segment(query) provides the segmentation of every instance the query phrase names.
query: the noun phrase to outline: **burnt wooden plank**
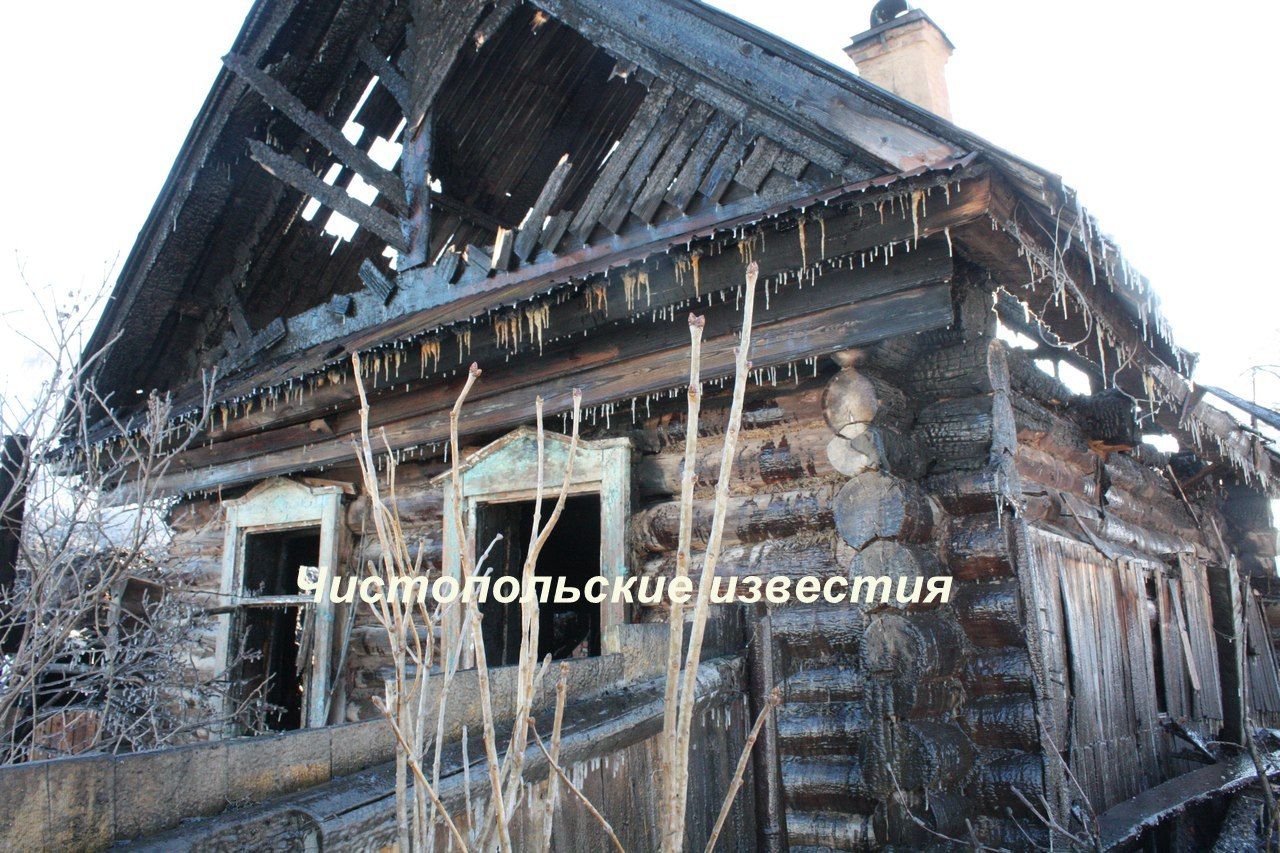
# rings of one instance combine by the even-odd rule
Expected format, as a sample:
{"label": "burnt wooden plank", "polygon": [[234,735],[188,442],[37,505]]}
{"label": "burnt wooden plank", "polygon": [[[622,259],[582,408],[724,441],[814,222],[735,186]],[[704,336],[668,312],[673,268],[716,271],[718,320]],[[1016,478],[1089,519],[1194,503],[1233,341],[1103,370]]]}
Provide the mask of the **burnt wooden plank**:
{"label": "burnt wooden plank", "polygon": [[734,176],[733,180],[750,191],[754,192],[758,191],[771,170],[776,159],[781,152],[781,147],[766,137],[757,137],[751,152],[744,161]]}
{"label": "burnt wooden plank", "polygon": [[286,325],[283,319],[275,318],[268,325],[245,340],[241,344],[234,352],[228,354],[219,367],[225,369],[233,369],[250,361],[283,340],[287,333]]}
{"label": "burnt wooden plank", "polygon": [[[434,134],[433,116],[429,113],[414,131],[406,127],[400,165],[406,201],[407,212],[401,224],[402,232],[408,249],[401,261],[400,269],[409,269],[425,264],[430,258],[431,204],[433,200],[429,180]],[[438,205],[442,199],[433,199]]]}
{"label": "burnt wooden plank", "polygon": [[408,210],[404,187],[394,174],[375,163],[367,153],[354,145],[336,128],[325,119],[310,110],[281,84],[243,57],[233,54],[229,54],[222,59],[226,67],[251,86],[269,104],[283,113],[302,129],[327,148],[346,166],[354,171],[389,200],[398,211]]}
{"label": "burnt wooden plank", "polygon": [[646,179],[644,187],[632,206],[632,211],[646,224],[652,221],[669,188],[688,155],[702,134],[712,113],[712,108],[700,102],[695,102],[686,114],[679,129]]}
{"label": "burnt wooden plank", "polygon": [[252,158],[268,172],[285,183],[319,201],[327,207],[346,216],[375,234],[389,245],[401,252],[405,252],[409,249],[401,230],[400,221],[383,210],[365,204],[349,195],[343,190],[328,185],[303,164],[260,141],[252,139],[248,141]]}
{"label": "burnt wooden plank", "polygon": [[538,197],[525,220],[521,225],[514,244],[514,251],[517,257],[523,260],[530,258],[543,232],[546,219],[550,211],[557,202],[573,166],[566,152],[548,177]]}
{"label": "burnt wooden plank", "polygon": [[471,244],[466,247],[462,257],[467,264],[472,270],[482,271],[486,276],[492,267],[492,258],[490,252]]}
{"label": "burnt wooden plank", "polygon": [[365,259],[360,265],[358,273],[361,280],[365,287],[373,293],[385,304],[389,302],[396,293],[397,287],[371,260]]}
{"label": "burnt wooden plank", "polygon": [[332,297],[327,306],[329,311],[333,314],[339,317],[347,317],[351,315],[354,307],[354,300],[348,295],[340,294]]}
{"label": "burnt wooden plank", "polygon": [[554,253],[564,236],[573,216],[573,211],[566,210],[556,214],[549,219],[542,231],[538,243],[549,252]]}
{"label": "burnt wooden plank", "polygon": [[684,116],[691,104],[691,98],[677,92],[669,102],[630,165],[626,173],[606,205],[600,221],[608,230],[617,233],[629,211],[632,203],[663,151],[676,133]]}
{"label": "burnt wooden plank", "polygon": [[773,164],[773,169],[778,172],[794,179],[799,180],[808,164],[807,160],[800,155],[784,150],[778,155]]}
{"label": "burnt wooden plank", "polygon": [[491,267],[495,271],[505,271],[510,269],[514,239],[514,234],[510,229],[499,228],[496,235]]}
{"label": "burnt wooden plank", "polygon": [[717,113],[714,117],[681,168],[666,196],[666,201],[681,211],[687,209],[702,180],[703,176],[728,136],[733,125],[732,121],[722,113]]}
{"label": "burnt wooden plank", "polygon": [[739,166],[749,140],[748,136],[740,126],[732,131],[700,185],[700,191],[711,202],[718,203],[731,182]]}
{"label": "burnt wooden plank", "polygon": [[[412,0],[413,34],[408,51],[411,109],[406,117],[409,131],[414,132],[425,118],[435,97],[451,70],[463,46],[471,43],[469,37],[487,3],[482,0],[452,0],[448,3],[439,3],[434,0]],[[510,7],[504,7],[506,13],[510,13]]]}
{"label": "burnt wooden plank", "polygon": [[674,91],[670,84],[659,80],[649,91],[628,126],[625,132],[601,169],[585,200],[569,227],[584,243],[588,241],[599,217],[612,194],[665,108]]}

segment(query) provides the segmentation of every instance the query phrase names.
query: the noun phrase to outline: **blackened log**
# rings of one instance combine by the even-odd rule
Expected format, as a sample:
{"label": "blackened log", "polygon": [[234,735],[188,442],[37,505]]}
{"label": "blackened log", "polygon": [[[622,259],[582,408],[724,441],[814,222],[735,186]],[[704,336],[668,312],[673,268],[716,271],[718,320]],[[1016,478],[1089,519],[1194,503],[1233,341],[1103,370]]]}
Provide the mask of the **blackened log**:
{"label": "blackened log", "polygon": [[869,426],[852,438],[833,436],[827,444],[825,457],[833,469],[850,478],[866,471],[880,471],[907,479],[916,479],[923,473],[925,460],[918,445],[912,437],[887,426]]}
{"label": "blackened log", "polygon": [[[831,495],[829,488],[785,493],[766,493],[731,499],[726,510],[724,536],[725,543],[754,543],[786,537],[803,530],[829,529],[832,522]],[[678,539],[680,512],[680,501],[669,501],[634,513],[631,522],[631,541],[638,548],[655,553],[675,551]],[[692,548],[703,549],[711,528],[714,500],[694,500],[693,508]]]}
{"label": "blackened log", "polygon": [[866,472],[854,478],[844,485],[837,494],[833,505],[836,527],[845,541],[854,548],[860,548],[876,539],[887,538],[910,542],[925,541],[933,530],[932,510],[924,493],[913,483],[877,472]]}
{"label": "blackened log", "polygon": [[[766,487],[795,483],[803,479],[827,476],[834,472],[827,460],[821,442],[827,434],[825,427],[819,425],[796,429],[772,429],[768,435],[745,437],[740,440],[733,462],[731,489],[733,494],[748,494],[761,491]],[[683,459],[673,451],[643,456],[635,465],[634,476],[639,493],[645,497],[679,494]],[[718,480],[722,441],[714,438],[699,443],[694,486],[703,489],[714,487]]]}
{"label": "blackened log", "polygon": [[944,677],[958,674],[962,667],[965,647],[964,633],[953,615],[944,610],[902,614],[890,611],[882,611],[871,616],[866,629],[861,656],[864,672],[912,680],[928,677]]}
{"label": "blackened log", "polygon": [[1004,646],[1024,646],[1026,642],[1025,632],[1018,582],[1014,580],[1007,580],[994,583],[958,583],[952,597],[956,613],[966,635],[975,646],[990,648]]}
{"label": "blackened log", "polygon": [[1000,517],[993,513],[953,519],[948,529],[945,551],[945,559],[952,574],[959,580],[983,580],[1012,576],[1013,572],[1009,548],[1009,530]]}
{"label": "blackened log", "polygon": [[836,375],[828,385],[824,395],[824,417],[832,431],[847,438],[853,437],[871,424],[887,424],[897,429],[906,429],[910,424],[910,411],[904,392],[877,376],[851,368],[847,368]]}
{"label": "blackened log", "polygon": [[[401,223],[403,238],[408,249],[397,268],[402,272],[428,263],[430,259],[431,205],[433,198],[429,177],[434,139],[433,113],[428,112],[418,126],[412,128],[406,127],[400,165],[407,211]],[[443,200],[438,198],[434,202],[438,204]]]}
{"label": "blackened log", "polygon": [[892,767],[897,785],[906,790],[925,788],[945,788],[967,777],[973,765],[974,751],[963,730],[953,723],[920,720],[899,722],[893,725],[892,735],[883,742],[888,755],[881,755],[879,746],[873,750],[874,770],[868,777],[880,792],[887,793],[895,789],[894,781],[885,768]]}
{"label": "blackened log", "polygon": [[1082,403],[1081,410],[1084,430],[1092,448],[1106,452],[1132,449],[1141,442],[1138,432],[1134,400],[1118,389],[1108,389],[1094,394]]}
{"label": "blackened log", "polygon": [[987,747],[1001,749],[1013,748],[1034,751],[1040,748],[1039,730],[1036,720],[1034,698],[1028,694],[1019,694],[1011,696],[986,696],[970,698],[966,703],[961,717],[965,729],[975,744]]}

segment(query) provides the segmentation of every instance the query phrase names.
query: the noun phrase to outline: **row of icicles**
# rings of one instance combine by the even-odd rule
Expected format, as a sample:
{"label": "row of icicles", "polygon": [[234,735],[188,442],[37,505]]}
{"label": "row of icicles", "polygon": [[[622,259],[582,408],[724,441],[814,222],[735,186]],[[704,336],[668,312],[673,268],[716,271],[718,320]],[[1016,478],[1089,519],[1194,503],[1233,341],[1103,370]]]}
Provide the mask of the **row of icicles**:
{"label": "row of icicles", "polygon": [[[800,268],[780,271],[761,285],[767,310],[770,296],[792,282],[798,286],[815,283],[827,269],[854,269],[889,263],[898,251],[911,251],[920,239],[920,225],[930,193],[941,190],[948,204],[961,189],[959,181],[948,179],[872,202],[854,202],[838,205],[837,212],[866,217],[869,210],[882,224],[893,216],[913,222],[913,237],[827,258],[827,214],[803,209],[796,218],[778,215],[736,226],[695,246],[691,240],[671,261],[677,286],[693,285],[694,297],[653,309],[648,260],[620,271],[623,298],[633,323],[646,308],[651,322],[675,321],[687,307],[709,304],[715,293],[701,293],[701,266],[703,259],[735,247],[745,266],[766,250],[766,222],[781,232],[794,222],[801,255]],[[471,356],[473,331],[476,323],[488,317],[495,347],[516,355],[526,341],[537,344],[540,354],[547,345],[575,333],[551,337],[552,308],[578,294],[587,313],[608,321],[608,287],[614,278],[607,272],[589,280],[569,281],[573,288],[550,291],[507,309],[495,309],[448,328],[417,334],[370,349],[360,358],[362,377],[372,389],[386,390],[401,384],[411,387],[403,369],[410,356],[418,357],[417,380],[436,374],[442,380],[455,375]],[[275,412],[282,406],[303,405],[307,395],[327,386],[344,385],[351,379],[347,354],[342,359],[313,372],[270,387],[259,388],[219,402],[213,410],[214,422],[226,431],[233,420],[258,412]],[[443,338],[451,333],[457,342],[457,364],[445,370],[442,365]],[[817,229],[815,258],[811,258],[810,229],[816,223]],[[193,410],[176,420],[196,423],[201,415]],[[735,288],[735,306],[740,307],[742,286]],[[719,290],[720,303],[728,301],[728,290]],[[124,445],[125,437],[99,443]]]}

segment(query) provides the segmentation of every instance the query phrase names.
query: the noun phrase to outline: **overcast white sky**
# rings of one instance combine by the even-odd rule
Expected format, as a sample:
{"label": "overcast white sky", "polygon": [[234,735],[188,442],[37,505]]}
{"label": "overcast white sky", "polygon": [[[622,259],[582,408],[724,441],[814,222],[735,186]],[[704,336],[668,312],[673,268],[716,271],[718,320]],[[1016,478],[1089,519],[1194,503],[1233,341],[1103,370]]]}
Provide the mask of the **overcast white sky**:
{"label": "overcast white sky", "polygon": [[[948,71],[956,122],[1032,161],[1062,174],[1157,287],[1181,345],[1203,354],[1199,379],[1249,393],[1248,365],[1280,361],[1280,305],[1272,228],[1280,175],[1271,156],[1275,127],[1276,33],[1280,31],[1280,3],[1236,2],[1226,14],[1188,3],[1099,0],[1064,2],[934,0],[920,4],[958,45]],[[8,3],[0,13],[0,77],[6,121],[0,134],[0,160],[5,170],[0,215],[0,391],[24,386],[39,367],[13,330],[37,329],[18,274],[52,294],[93,287],[122,262],[249,7],[249,0],[213,0],[197,3],[168,0],[71,1],[58,4]],[[840,48],[867,26],[871,0],[718,0],[717,5],[841,65],[849,65]],[[1280,405],[1280,386],[1260,387],[1263,399]]]}

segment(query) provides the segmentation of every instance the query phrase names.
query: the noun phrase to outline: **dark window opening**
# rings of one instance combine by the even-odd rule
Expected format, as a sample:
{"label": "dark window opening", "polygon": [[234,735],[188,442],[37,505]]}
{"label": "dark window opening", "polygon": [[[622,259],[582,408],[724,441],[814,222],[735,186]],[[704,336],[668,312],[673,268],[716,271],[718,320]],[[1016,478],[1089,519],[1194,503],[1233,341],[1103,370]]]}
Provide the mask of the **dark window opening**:
{"label": "dark window opening", "polygon": [[[553,591],[558,578],[564,577],[565,587],[582,591],[588,580],[600,574],[600,498],[596,494],[568,498],[562,513],[540,555],[535,575],[550,578]],[[541,603],[538,658],[551,654],[553,659],[599,656],[601,643],[600,606],[581,597],[574,603]],[[492,550],[489,561],[493,581],[507,575],[520,577],[532,533],[534,501],[480,505],[477,515],[477,554],[482,553],[497,533],[504,537]],[[521,606],[518,600],[507,603],[498,602],[491,593],[481,608],[486,660],[490,666],[512,665],[518,662],[521,627]],[[553,495],[543,500],[543,523],[547,523],[555,503]]]}
{"label": "dark window opening", "polygon": [[305,660],[301,652],[305,610],[296,603],[271,604],[269,598],[298,595],[297,573],[300,566],[316,566],[319,560],[320,538],[319,528],[246,535],[243,568],[243,596],[259,600],[239,609],[234,647],[241,655],[235,687],[241,701],[259,697],[269,706],[262,718],[266,728],[275,732],[302,728]]}

